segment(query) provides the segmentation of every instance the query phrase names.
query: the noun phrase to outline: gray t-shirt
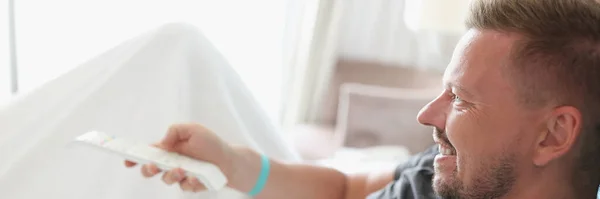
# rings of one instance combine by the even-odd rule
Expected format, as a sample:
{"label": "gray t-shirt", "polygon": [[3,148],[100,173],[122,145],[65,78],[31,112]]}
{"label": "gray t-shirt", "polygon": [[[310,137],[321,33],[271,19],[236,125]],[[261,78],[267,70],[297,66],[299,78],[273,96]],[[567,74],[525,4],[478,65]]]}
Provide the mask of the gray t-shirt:
{"label": "gray t-shirt", "polygon": [[[434,172],[433,163],[435,156],[439,153],[437,145],[435,145],[423,152],[414,156],[408,161],[405,163],[400,165],[395,172],[394,181],[389,184],[384,188],[368,196],[367,199],[440,199],[440,197],[435,194],[432,187],[432,180]],[[597,199],[600,199],[600,189],[599,187]]]}
{"label": "gray t-shirt", "polygon": [[412,157],[406,162],[400,165],[395,172],[394,181],[389,184],[384,188],[376,192],[369,195],[366,199],[440,199],[434,192],[432,186],[432,180],[434,172],[433,165],[434,157],[439,153],[437,145],[435,145],[423,152]]}

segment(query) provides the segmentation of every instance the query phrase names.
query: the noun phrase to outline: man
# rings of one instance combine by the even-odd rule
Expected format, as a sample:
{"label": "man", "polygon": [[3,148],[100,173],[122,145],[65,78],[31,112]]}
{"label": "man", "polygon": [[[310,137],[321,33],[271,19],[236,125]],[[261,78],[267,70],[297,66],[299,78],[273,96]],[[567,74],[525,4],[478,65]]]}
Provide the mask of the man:
{"label": "man", "polygon": [[[434,127],[433,137],[439,148],[439,155],[434,148],[401,167],[398,172],[390,171],[361,175],[345,175],[335,170],[308,165],[288,164],[272,160],[266,185],[256,198],[269,199],[338,199],[371,198],[375,199],[410,198],[543,198],[594,198],[600,181],[600,97],[600,5],[592,0],[475,0],[467,22],[469,29],[457,46],[443,78],[445,88],[437,98],[424,107],[418,116],[418,122]],[[207,129],[195,124],[174,125],[158,146],[218,165],[230,179],[229,187],[248,192],[254,187],[262,169],[260,155],[246,148],[227,145]],[[184,191],[199,191],[203,189],[197,179],[184,176],[181,170],[177,169],[164,173],[163,180],[168,184],[178,183]],[[142,173],[149,178],[159,172],[154,165],[143,165]]]}

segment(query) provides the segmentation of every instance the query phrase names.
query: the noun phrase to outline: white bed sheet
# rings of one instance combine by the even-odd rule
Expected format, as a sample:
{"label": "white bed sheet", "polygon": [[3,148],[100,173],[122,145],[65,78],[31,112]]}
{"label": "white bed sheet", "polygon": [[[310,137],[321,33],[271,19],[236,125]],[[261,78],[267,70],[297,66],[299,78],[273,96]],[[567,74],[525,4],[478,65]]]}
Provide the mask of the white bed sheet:
{"label": "white bed sheet", "polygon": [[142,178],[138,169],[130,170],[125,168],[121,159],[97,151],[65,148],[66,144],[76,136],[90,130],[97,130],[150,143],[159,140],[171,123],[192,121],[203,123],[230,143],[246,145],[279,159],[295,161],[300,158],[266,116],[234,71],[211,43],[193,27],[182,24],[170,24],[124,43],[36,90],[20,97],[6,107],[0,108],[0,198],[13,199],[114,199],[137,198],[153,199],[178,198],[239,198],[243,196],[228,189],[216,194],[184,194],[175,186],[164,186],[158,177],[150,180]]}
{"label": "white bed sheet", "polygon": [[352,174],[374,172],[378,172],[384,170],[394,170],[401,164],[407,161],[411,156],[409,151],[406,147],[400,146],[387,146],[383,145],[379,146],[364,148],[341,148],[340,150],[336,151],[332,158],[317,160],[315,164],[318,165],[333,168],[347,174]]}

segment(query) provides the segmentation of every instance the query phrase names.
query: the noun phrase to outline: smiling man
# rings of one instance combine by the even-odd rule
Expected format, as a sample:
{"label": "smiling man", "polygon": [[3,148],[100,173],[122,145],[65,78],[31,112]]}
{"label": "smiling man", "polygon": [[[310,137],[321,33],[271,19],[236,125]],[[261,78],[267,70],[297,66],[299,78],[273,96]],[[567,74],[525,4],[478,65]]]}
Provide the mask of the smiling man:
{"label": "smiling man", "polygon": [[[443,78],[444,89],[439,96],[422,109],[417,121],[434,129],[433,138],[437,145],[398,167],[397,171],[384,171],[380,174],[346,175],[336,170],[316,166],[284,163],[269,159],[247,148],[231,147],[219,139],[209,130],[195,124],[174,125],[159,146],[194,158],[211,162],[219,166],[230,180],[229,186],[262,199],[344,199],[367,198],[374,199],[451,198],[463,199],[502,198],[512,199],[531,198],[557,199],[568,198],[595,199],[600,179],[600,5],[593,0],[474,0],[467,24],[470,29],[458,44]],[[164,174],[162,179],[168,184],[178,183],[184,191],[201,191],[204,187],[193,177],[186,177],[179,168]],[[144,176],[151,177],[161,172],[153,165],[145,165],[142,170]]]}
{"label": "smiling man", "polygon": [[600,131],[600,10],[598,4],[592,0],[515,0],[491,1],[477,1],[467,24],[471,29],[460,41],[444,76],[445,92],[424,108],[418,117],[419,122],[435,127],[434,138],[440,147],[441,155],[435,158],[434,164],[435,172],[433,183],[434,190],[441,196],[447,198],[594,198],[600,179]]}

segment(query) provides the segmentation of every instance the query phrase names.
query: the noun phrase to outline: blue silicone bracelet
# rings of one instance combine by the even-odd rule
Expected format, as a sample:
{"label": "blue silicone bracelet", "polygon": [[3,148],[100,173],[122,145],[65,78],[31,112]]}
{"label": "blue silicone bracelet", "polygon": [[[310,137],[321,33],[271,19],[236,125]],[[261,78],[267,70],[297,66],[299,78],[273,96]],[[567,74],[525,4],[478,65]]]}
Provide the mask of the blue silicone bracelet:
{"label": "blue silicone bracelet", "polygon": [[261,158],[261,170],[257,181],[254,187],[249,193],[249,195],[253,197],[257,195],[263,190],[265,186],[270,173],[270,163],[269,159],[266,155],[262,155]]}

